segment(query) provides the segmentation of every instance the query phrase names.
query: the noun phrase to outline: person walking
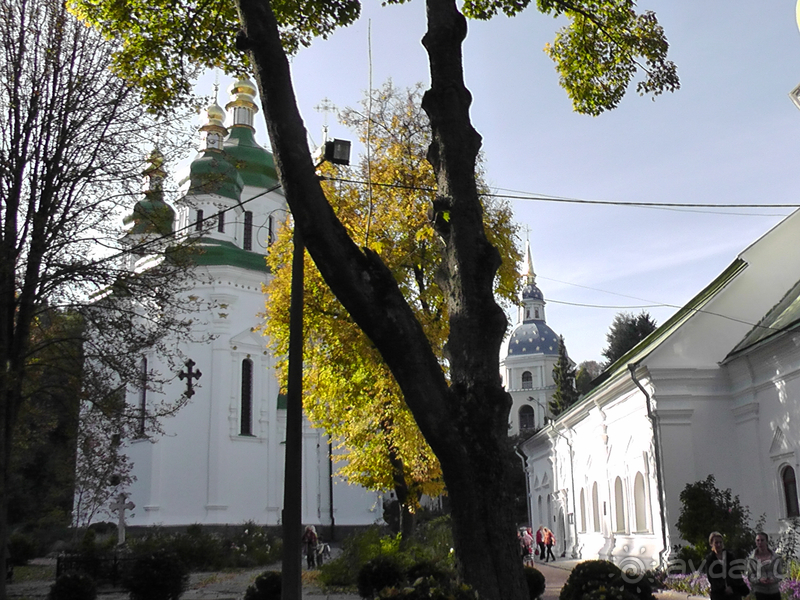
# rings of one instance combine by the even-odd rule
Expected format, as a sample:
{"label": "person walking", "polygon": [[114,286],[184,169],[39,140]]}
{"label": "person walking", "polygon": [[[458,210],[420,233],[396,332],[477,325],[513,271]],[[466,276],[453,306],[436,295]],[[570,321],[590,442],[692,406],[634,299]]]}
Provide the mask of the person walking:
{"label": "person walking", "polygon": [[744,562],[725,549],[722,533],[714,531],[709,536],[709,544],[712,550],[705,558],[701,571],[706,574],[709,584],[709,594],[710,600],[740,600],[745,596],[749,594],[749,590],[742,577]]}
{"label": "person walking", "polygon": [[769,548],[769,536],[763,532],[759,532],[756,536],[756,548],[749,556],[747,562],[747,574],[750,586],[757,600],[780,600],[781,596],[780,587],[780,581],[785,577],[786,571],[785,564],[781,556]]}
{"label": "person walking", "polygon": [[533,564],[533,538],[526,527],[521,532],[521,539],[523,558],[523,564],[530,566]]}
{"label": "person walking", "polygon": [[538,548],[538,553],[540,560],[545,560],[545,551],[544,530],[544,526],[540,525],[536,532],[535,537],[536,544]]}
{"label": "person walking", "polygon": [[552,531],[548,528],[544,528],[544,540],[546,548],[546,558],[545,562],[549,562],[550,558],[554,561],[556,560],[552,550],[556,542],[556,539]]}
{"label": "person walking", "polygon": [[306,527],[301,540],[304,546],[307,560],[307,566],[309,570],[315,568],[316,564],[316,559],[318,539],[315,528],[312,524]]}

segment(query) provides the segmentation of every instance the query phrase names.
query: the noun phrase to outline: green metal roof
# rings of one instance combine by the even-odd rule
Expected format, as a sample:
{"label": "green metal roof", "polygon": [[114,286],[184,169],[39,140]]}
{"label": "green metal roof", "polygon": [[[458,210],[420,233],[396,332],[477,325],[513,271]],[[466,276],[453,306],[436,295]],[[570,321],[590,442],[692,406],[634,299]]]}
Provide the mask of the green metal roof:
{"label": "green metal roof", "polygon": [[188,194],[215,194],[239,201],[245,183],[231,160],[219,151],[207,150],[191,163],[189,176],[190,184]]}
{"label": "green metal roof", "polygon": [[727,361],[735,355],[800,323],[800,282],[797,282],[787,293],[761,320],[729,354],[725,360]]}
{"label": "green metal roof", "polygon": [[244,250],[230,242],[206,238],[202,238],[196,244],[193,259],[195,264],[204,266],[219,265],[234,266],[254,271],[270,273],[264,255]]}
{"label": "green metal roof", "polygon": [[246,185],[263,188],[270,188],[279,182],[272,154],[262,147],[255,141],[254,132],[249,126],[233,126],[223,144],[224,149],[228,158],[238,171]]}
{"label": "green metal roof", "polygon": [[174,210],[160,198],[153,198],[154,192],[146,192],[146,198],[136,203],[131,214],[122,219],[125,226],[131,225],[128,234],[156,234],[162,236],[172,234],[175,215]]}

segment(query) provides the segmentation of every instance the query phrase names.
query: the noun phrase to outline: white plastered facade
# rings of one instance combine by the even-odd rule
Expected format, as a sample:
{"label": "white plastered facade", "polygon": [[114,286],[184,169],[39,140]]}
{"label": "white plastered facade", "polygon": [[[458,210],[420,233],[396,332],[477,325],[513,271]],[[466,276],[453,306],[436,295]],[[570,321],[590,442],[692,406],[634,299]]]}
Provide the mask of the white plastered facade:
{"label": "white plastered facade", "polygon": [[797,510],[797,490],[794,478],[798,468],[800,401],[800,272],[800,213],[796,212],[742,252],[727,270],[656,331],[607,370],[585,398],[524,444],[531,487],[530,505],[534,528],[543,523],[560,534],[558,552],[586,559],[601,558],[636,567],[650,568],[668,560],[671,547],[682,542],[675,526],[681,508],[680,494],[686,485],[714,475],[718,488],[730,488],[755,517],[765,513],[767,532],[780,533]]}

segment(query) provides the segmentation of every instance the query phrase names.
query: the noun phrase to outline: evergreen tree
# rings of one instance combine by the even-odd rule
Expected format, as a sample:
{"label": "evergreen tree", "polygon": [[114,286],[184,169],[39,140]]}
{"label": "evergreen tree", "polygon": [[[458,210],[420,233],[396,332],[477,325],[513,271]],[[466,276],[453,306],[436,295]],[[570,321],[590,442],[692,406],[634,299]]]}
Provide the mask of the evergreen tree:
{"label": "evergreen tree", "polygon": [[583,361],[578,365],[575,382],[577,391],[579,395],[584,395],[592,388],[591,383],[602,371],[602,366],[596,361]]}
{"label": "evergreen tree", "polygon": [[566,410],[578,400],[578,394],[575,384],[575,378],[576,370],[567,354],[564,338],[560,335],[559,340],[559,357],[557,362],[553,369],[553,377],[556,387],[556,389],[549,404],[549,408],[553,416],[557,416]]}
{"label": "evergreen tree", "polygon": [[616,315],[607,335],[608,346],[603,350],[602,354],[607,360],[606,366],[613,364],[657,328],[657,324],[645,310],[637,315],[631,313],[621,312]]}

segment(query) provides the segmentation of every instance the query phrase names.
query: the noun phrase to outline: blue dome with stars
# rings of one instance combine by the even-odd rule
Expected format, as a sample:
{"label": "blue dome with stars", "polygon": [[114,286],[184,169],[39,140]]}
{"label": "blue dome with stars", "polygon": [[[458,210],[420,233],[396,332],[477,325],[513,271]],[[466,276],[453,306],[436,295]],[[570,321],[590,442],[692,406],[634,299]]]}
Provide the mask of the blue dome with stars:
{"label": "blue dome with stars", "polygon": [[521,298],[523,301],[528,300],[535,300],[544,301],[544,297],[543,294],[536,284],[531,282],[524,285],[521,291]]}
{"label": "blue dome with stars", "polygon": [[508,343],[508,356],[539,355],[558,355],[559,349],[559,336],[542,320],[531,320],[519,324],[512,333]]}

